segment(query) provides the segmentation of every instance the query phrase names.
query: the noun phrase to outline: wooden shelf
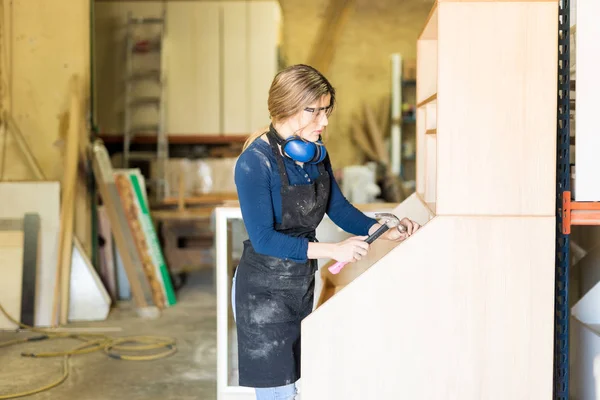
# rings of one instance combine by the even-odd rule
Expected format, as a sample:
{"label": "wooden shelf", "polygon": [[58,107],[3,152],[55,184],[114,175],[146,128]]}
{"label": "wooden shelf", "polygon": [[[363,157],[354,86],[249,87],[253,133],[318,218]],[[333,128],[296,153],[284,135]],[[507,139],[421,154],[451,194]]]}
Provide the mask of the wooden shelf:
{"label": "wooden shelf", "polygon": [[563,234],[571,234],[571,226],[576,225],[585,225],[589,226],[596,225],[596,226],[600,225],[600,202],[572,201],[571,191],[564,191],[562,195],[563,205],[562,212],[563,214],[562,229]]}
{"label": "wooden shelf", "polygon": [[[200,134],[196,135],[184,135],[170,134],[168,137],[169,144],[220,144],[243,143],[248,137],[248,135],[221,135],[217,134],[211,135]],[[104,142],[110,144],[123,143],[123,136],[114,134],[101,134],[97,136]],[[140,135],[133,138],[132,144],[155,144],[157,140],[156,136],[144,135]]]}
{"label": "wooden shelf", "polygon": [[437,100],[437,93],[434,93],[434,94],[427,98],[421,102],[417,104],[417,107],[422,107],[435,100]]}

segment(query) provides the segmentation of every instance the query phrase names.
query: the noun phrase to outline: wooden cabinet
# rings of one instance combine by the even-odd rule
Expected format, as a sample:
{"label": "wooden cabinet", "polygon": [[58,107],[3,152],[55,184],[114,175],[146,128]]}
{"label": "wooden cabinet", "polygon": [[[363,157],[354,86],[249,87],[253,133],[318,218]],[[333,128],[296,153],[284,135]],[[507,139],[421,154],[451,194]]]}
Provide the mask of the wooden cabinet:
{"label": "wooden cabinet", "polygon": [[556,105],[558,1],[539,1],[437,0],[418,40],[417,83],[417,191],[392,211],[399,217],[408,217],[424,224],[418,232],[398,245],[376,240],[365,260],[346,266],[341,275],[327,277],[317,309],[302,322],[302,400],[415,399],[462,400],[551,399],[553,390],[555,240]]}

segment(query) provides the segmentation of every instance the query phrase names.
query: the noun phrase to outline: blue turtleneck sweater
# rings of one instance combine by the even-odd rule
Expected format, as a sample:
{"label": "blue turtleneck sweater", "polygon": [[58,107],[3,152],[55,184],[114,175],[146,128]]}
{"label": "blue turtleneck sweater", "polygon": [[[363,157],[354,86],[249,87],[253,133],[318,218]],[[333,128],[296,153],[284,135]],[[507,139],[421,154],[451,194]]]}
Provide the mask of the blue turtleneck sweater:
{"label": "blue turtleneck sweater", "polygon": [[[294,237],[275,231],[275,223],[281,223],[281,181],[275,156],[269,144],[259,137],[240,155],[235,167],[235,179],[243,220],[251,242],[256,252],[285,259],[301,262],[307,262],[308,239]],[[330,176],[330,195],[326,212],[333,222],[345,231],[355,235],[367,235],[370,227],[378,221],[368,217],[349,203],[341,191],[334,177],[330,164],[326,162],[325,167]],[[301,167],[285,156],[283,160],[287,172],[290,185],[310,184],[320,175],[316,164],[305,164]]]}

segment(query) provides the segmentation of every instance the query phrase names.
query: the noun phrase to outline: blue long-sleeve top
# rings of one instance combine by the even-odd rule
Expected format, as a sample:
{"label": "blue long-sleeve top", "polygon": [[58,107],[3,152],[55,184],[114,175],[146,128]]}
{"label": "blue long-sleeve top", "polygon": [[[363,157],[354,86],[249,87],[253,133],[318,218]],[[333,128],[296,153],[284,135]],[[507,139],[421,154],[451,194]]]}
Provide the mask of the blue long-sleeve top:
{"label": "blue long-sleeve top", "polygon": [[[235,181],[243,220],[251,242],[256,252],[298,262],[307,262],[308,239],[289,236],[275,230],[275,223],[281,223],[282,214],[281,205],[281,181],[275,156],[269,144],[258,137],[238,158],[235,168]],[[368,235],[368,231],[377,221],[368,217],[349,202],[342,193],[334,177],[330,163],[326,162],[325,167],[330,176],[330,195],[326,212],[333,222],[345,231],[355,235]],[[309,184],[319,176],[318,165],[304,163],[303,168],[287,157],[283,158],[290,185]]]}

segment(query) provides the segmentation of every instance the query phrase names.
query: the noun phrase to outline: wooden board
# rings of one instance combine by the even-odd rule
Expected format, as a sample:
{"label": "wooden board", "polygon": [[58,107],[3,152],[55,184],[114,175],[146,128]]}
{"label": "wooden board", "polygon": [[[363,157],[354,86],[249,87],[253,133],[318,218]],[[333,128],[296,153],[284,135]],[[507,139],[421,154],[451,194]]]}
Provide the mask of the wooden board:
{"label": "wooden board", "polygon": [[160,308],[170,307],[176,303],[174,291],[169,274],[149,212],[147,201],[144,195],[146,191],[142,189],[144,180],[139,170],[120,170],[114,173],[116,185],[118,189],[121,203],[137,249],[145,274],[150,286],[155,304]]}
{"label": "wooden board", "polygon": [[125,211],[120,202],[118,190],[116,186],[112,167],[109,160],[107,150],[99,140],[93,144],[92,152],[93,167],[99,192],[106,207],[118,252],[123,259],[123,265],[127,274],[128,282],[130,286],[133,299],[139,311],[145,315],[151,314],[155,316],[157,308],[151,306],[153,302],[151,290],[143,270],[142,264],[133,239],[131,230],[127,222]]}
{"label": "wooden board", "polygon": [[[398,245],[399,243],[382,240],[378,240],[371,244],[368,257],[353,263],[348,264],[337,274],[330,273],[327,268],[336,262],[331,260],[323,265],[320,271],[321,278],[323,282],[321,291],[316,291],[316,296],[320,297],[317,301],[317,307],[321,305],[334,293],[340,290],[370,268],[374,263],[382,258]],[[428,208],[425,203],[417,194],[413,193],[400,204],[387,211],[380,208],[377,212],[391,212],[399,218],[409,218],[424,226],[434,216]],[[322,238],[318,236],[320,241],[332,242],[343,239]],[[362,211],[365,212],[364,206],[360,206]],[[329,219],[327,223],[334,225]],[[320,224],[325,225],[325,221]]]}
{"label": "wooden board", "polygon": [[220,64],[220,13],[219,2],[213,1],[191,2],[182,1],[168,3],[167,20],[167,33],[165,38],[168,78],[165,94],[167,132],[175,134],[214,134],[221,133],[221,123],[220,116],[222,102],[220,84],[222,78]]}
{"label": "wooden board", "polygon": [[556,114],[557,47],[556,49],[558,9],[556,2],[526,3],[502,2],[465,3],[439,3],[439,35],[445,39],[439,43],[437,144],[438,148],[437,175],[437,215],[473,214],[514,215],[522,214],[555,216]]}
{"label": "wooden board", "polygon": [[222,132],[228,134],[247,134],[253,130],[250,125],[250,108],[248,103],[250,98],[250,78],[247,67],[250,54],[250,41],[255,39],[248,34],[251,23],[249,14],[252,4],[246,1],[224,1],[221,6],[222,22],[221,32],[223,36],[221,41],[223,62],[221,66],[223,95],[222,104]]}
{"label": "wooden board", "polygon": [[[60,184],[56,182],[2,182],[0,186],[0,218],[23,218],[25,213],[36,213],[40,215],[39,262],[37,272],[37,286],[35,308],[35,326],[51,326],[53,298],[57,264],[59,229],[59,215],[60,211],[59,196]],[[23,265],[21,260],[19,265]]]}
{"label": "wooden board", "polygon": [[422,40],[417,43],[417,88],[416,99],[417,103],[420,103],[436,93],[437,93],[437,84],[438,44],[438,40]]}
{"label": "wooden board", "polygon": [[269,114],[267,106],[268,92],[272,81],[279,68],[276,56],[280,38],[280,26],[281,13],[278,2],[268,1],[253,1],[249,11],[249,28],[248,32],[249,44],[247,64],[248,69],[249,97],[248,102],[251,132],[269,124]]}
{"label": "wooden board", "polygon": [[114,250],[113,239],[110,222],[106,208],[107,207],[103,205],[98,208],[98,228],[99,234],[104,240],[104,245],[100,247],[99,251],[100,271],[103,282],[112,300],[115,301],[118,299],[117,288],[115,259]]}
{"label": "wooden board", "polygon": [[302,400],[423,399],[468,400],[550,399],[552,395],[553,367],[554,245],[555,220],[551,217],[443,217],[438,216],[405,242],[395,248],[304,320],[302,326]]}

